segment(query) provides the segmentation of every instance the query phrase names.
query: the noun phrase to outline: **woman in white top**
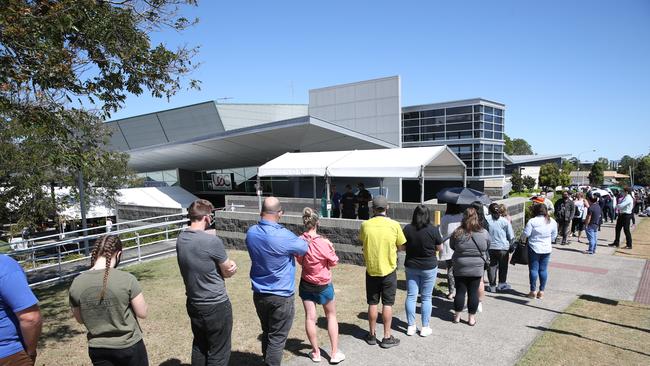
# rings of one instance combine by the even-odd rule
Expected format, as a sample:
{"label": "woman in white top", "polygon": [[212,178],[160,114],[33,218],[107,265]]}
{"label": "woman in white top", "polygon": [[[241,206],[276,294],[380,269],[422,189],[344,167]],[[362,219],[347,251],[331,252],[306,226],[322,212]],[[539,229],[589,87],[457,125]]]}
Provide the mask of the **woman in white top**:
{"label": "woman in white top", "polygon": [[463,216],[463,211],[460,205],[449,203],[451,204],[447,204],[446,211],[441,220],[440,229],[443,240],[443,249],[439,252],[440,257],[439,260],[445,262],[447,274],[449,290],[447,296],[448,299],[454,299],[455,295],[455,281],[453,271],[453,266],[452,257],[454,252],[450,247],[450,241],[449,239],[452,234],[461,224]]}
{"label": "woman in white top", "polygon": [[[521,237],[528,239],[529,271],[530,292],[527,296],[530,298],[543,298],[548,275],[547,269],[552,249],[552,242],[556,239],[558,231],[556,221],[549,217],[547,209],[544,204],[536,204],[532,207],[533,217],[527,223]],[[537,293],[537,281],[538,277],[540,282],[539,290]]]}
{"label": "woman in white top", "polygon": [[588,201],[584,197],[583,192],[578,192],[574,200],[574,204],[576,208],[575,213],[572,224],[572,235],[575,236],[575,232],[578,231],[577,240],[579,243],[580,241],[581,234],[584,229],[584,221],[586,220],[587,212],[589,205]]}

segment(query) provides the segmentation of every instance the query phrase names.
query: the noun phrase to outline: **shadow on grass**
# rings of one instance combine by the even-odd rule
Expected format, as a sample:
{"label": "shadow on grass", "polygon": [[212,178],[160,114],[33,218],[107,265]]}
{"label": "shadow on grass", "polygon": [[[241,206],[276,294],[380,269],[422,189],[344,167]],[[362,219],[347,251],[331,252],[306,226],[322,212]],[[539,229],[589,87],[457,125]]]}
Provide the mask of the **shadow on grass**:
{"label": "shadow on grass", "polygon": [[579,338],[581,338],[585,340],[594,342],[615,348],[625,351],[636,353],[645,356],[650,356],[650,354],[635,350],[631,349],[600,341],[600,340],[582,336],[582,335],[574,332],[564,331],[565,330],[552,329],[540,326],[526,326],[529,328],[547,332],[557,333],[557,334],[573,336]]}
{"label": "shadow on grass", "polygon": [[[611,325],[647,333],[650,333],[650,329],[642,328],[634,326],[612,322],[606,320],[594,318],[579,314],[554,310],[538,306],[532,305],[528,299],[522,299],[500,296],[496,296],[495,299],[505,301],[511,302],[536,309],[552,312],[561,315],[568,315],[583,319],[595,321]],[[618,301],[587,295],[581,295],[579,298],[586,301],[596,302],[612,306],[619,306]]]}

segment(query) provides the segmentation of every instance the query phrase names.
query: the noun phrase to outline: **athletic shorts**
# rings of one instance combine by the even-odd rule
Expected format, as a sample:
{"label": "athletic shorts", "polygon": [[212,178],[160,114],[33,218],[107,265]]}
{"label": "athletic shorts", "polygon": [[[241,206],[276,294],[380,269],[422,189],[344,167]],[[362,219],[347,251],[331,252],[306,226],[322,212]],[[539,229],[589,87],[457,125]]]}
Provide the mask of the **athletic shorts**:
{"label": "athletic shorts", "polygon": [[391,306],[394,305],[397,287],[397,276],[396,270],[385,276],[375,277],[377,276],[370,276],[366,271],[366,289],[367,305],[377,305],[381,299],[383,305]]}

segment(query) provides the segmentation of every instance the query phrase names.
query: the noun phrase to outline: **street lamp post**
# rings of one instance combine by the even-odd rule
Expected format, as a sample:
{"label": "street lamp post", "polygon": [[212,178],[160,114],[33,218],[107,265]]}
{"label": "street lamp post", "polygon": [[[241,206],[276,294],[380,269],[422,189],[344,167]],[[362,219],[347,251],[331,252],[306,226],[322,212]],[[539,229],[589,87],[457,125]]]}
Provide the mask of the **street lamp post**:
{"label": "street lamp post", "polygon": [[589,150],[581,152],[577,155],[578,165],[577,169],[578,173],[578,177],[580,180],[580,185],[583,185],[584,183],[583,177],[579,175],[581,164],[580,156],[585,153],[592,152],[596,152],[596,149],[591,149],[593,150]]}

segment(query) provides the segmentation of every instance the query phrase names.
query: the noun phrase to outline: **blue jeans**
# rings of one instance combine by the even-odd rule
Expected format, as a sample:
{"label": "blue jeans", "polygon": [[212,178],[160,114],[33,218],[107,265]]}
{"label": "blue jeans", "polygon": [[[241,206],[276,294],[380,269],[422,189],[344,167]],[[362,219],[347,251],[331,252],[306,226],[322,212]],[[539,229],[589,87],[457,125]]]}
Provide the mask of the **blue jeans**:
{"label": "blue jeans", "polygon": [[537,282],[538,276],[540,283],[539,290],[544,292],[548,276],[547,268],[550,258],[550,253],[543,254],[539,254],[533,251],[530,246],[528,246],[529,262],[529,273],[530,291],[536,291]]}
{"label": "blue jeans", "polygon": [[407,291],[407,296],[405,304],[408,325],[411,326],[415,325],[416,303],[418,293],[421,293],[421,305],[422,327],[428,327],[432,309],[432,293],[435,285],[437,273],[437,267],[429,270],[423,270],[406,267]]}
{"label": "blue jeans", "polygon": [[587,228],[585,231],[589,245],[588,250],[589,253],[595,253],[596,251],[597,245],[598,233],[597,229]]}

